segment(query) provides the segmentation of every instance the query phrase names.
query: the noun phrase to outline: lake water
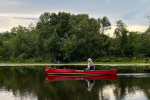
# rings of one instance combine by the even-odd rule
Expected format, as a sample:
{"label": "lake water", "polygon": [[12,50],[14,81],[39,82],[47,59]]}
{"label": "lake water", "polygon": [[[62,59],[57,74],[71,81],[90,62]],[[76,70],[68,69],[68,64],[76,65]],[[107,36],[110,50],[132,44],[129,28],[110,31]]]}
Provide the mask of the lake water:
{"label": "lake water", "polygon": [[[48,76],[44,71],[45,67],[41,66],[31,66],[25,67],[21,66],[23,67],[0,67],[0,100],[149,100],[150,98],[150,67],[148,66],[122,66],[124,67],[115,66],[109,67],[111,66],[96,66],[96,69],[118,69],[118,75],[116,76],[80,76],[68,75],[70,76],[64,75],[50,75]],[[87,67],[85,66],[50,66],[53,67],[63,69],[84,69]]]}

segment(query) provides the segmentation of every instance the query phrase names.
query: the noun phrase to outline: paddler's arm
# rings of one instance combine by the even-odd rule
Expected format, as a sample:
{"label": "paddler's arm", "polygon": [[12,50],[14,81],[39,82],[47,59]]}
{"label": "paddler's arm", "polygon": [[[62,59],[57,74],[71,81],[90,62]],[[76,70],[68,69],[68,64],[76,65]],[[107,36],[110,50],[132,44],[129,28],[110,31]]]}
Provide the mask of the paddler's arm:
{"label": "paddler's arm", "polygon": [[88,68],[86,68],[86,70],[90,70],[90,63],[88,63]]}

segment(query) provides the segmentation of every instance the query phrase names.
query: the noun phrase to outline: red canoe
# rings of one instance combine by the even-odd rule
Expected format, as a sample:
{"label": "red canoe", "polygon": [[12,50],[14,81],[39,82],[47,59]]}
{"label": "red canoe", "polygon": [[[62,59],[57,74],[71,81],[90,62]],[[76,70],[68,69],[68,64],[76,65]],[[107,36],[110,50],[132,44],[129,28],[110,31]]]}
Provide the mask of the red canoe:
{"label": "red canoe", "polygon": [[77,70],[63,69],[59,69],[53,68],[45,67],[45,72],[49,74],[95,74],[108,75],[117,75],[117,69],[111,70],[92,70],[94,71],[90,70]]}
{"label": "red canoe", "polygon": [[68,80],[87,80],[85,79],[92,80],[117,80],[117,75],[103,75],[101,76],[46,76],[45,79],[46,82],[55,81]]}

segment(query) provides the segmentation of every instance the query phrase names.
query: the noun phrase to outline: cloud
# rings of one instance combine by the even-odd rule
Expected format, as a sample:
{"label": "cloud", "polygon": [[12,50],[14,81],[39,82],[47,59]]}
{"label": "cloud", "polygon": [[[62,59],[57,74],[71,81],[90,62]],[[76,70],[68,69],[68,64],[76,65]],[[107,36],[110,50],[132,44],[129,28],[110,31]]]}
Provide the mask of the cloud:
{"label": "cloud", "polygon": [[133,11],[129,12],[125,14],[121,15],[122,19],[127,20],[131,20],[135,19],[136,15],[137,17],[138,12],[136,11]]}
{"label": "cloud", "polygon": [[0,13],[0,23],[1,21],[0,28],[0,32],[9,31],[10,31],[11,28],[16,27],[19,25],[21,25],[27,27],[29,27],[27,26],[31,23],[36,23],[37,22],[40,15],[40,13],[38,14],[23,14],[9,13]]}
{"label": "cloud", "polygon": [[140,4],[149,4],[150,2],[149,0],[140,0]]}
{"label": "cloud", "polygon": [[14,17],[12,18],[16,19],[29,20],[33,20],[37,21],[38,19],[39,18],[34,18],[22,17]]}
{"label": "cloud", "polygon": [[[127,30],[131,31],[135,31],[136,33],[136,31],[141,32],[147,31],[145,30],[149,27],[147,26],[137,25],[133,25],[131,26],[127,26]],[[114,32],[116,28],[116,26],[111,26],[111,29],[105,32],[106,35],[110,34],[108,35],[111,37],[115,36],[114,35]]]}
{"label": "cloud", "polygon": [[23,2],[18,1],[14,0],[1,0],[0,3],[0,11],[1,13],[5,13],[16,12],[18,10],[20,9],[18,8],[21,8]]}
{"label": "cloud", "polygon": [[21,4],[17,1],[11,0],[1,0],[0,4],[1,8],[3,6],[11,6],[9,5],[17,6]]}
{"label": "cloud", "polygon": [[40,13],[31,13],[33,14],[27,13],[29,14],[23,13],[0,13],[0,16],[3,17],[13,17],[11,18],[16,17],[22,17],[35,18],[39,18],[39,16],[43,13],[38,12]]}
{"label": "cloud", "polygon": [[11,28],[16,27],[19,25],[21,25],[27,27],[29,27],[27,26],[31,23],[36,23],[37,21],[31,18],[23,18],[25,19],[21,18],[15,18],[7,16],[8,17],[4,16],[6,17],[2,16],[0,16],[0,22],[3,24],[0,24],[0,32],[10,31]]}
{"label": "cloud", "polygon": [[149,27],[147,26],[135,25],[131,26],[128,26],[127,29],[131,31],[137,31],[142,32],[147,31],[145,30]]}

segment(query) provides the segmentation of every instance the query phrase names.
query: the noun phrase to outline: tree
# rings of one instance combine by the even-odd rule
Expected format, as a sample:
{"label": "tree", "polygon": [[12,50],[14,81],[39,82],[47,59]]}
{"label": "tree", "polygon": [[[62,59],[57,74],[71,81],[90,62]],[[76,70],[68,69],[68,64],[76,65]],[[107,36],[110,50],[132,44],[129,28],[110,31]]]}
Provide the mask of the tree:
{"label": "tree", "polygon": [[75,34],[69,37],[68,37],[67,33],[65,37],[66,38],[62,38],[62,42],[61,49],[63,51],[64,55],[64,57],[72,61],[75,61],[73,60],[77,59],[77,54],[78,56],[77,52],[77,48],[79,43],[78,44],[78,39],[76,35]]}
{"label": "tree", "polygon": [[127,48],[126,45],[127,47],[127,43],[128,39],[127,41],[128,37],[127,39],[128,35],[127,37],[128,31],[126,28],[126,26],[121,20],[117,20],[119,21],[116,21],[117,27],[114,32],[114,36],[116,37],[116,41],[114,42],[116,42],[115,47],[116,54],[120,56],[124,56],[125,54],[125,50],[126,52],[125,48]]}
{"label": "tree", "polygon": [[50,62],[51,61],[55,59],[57,59],[59,52],[59,38],[56,32],[56,30],[55,28],[52,34],[49,38],[44,41],[44,52],[45,50],[44,54],[45,58],[48,58]]}
{"label": "tree", "polygon": [[121,21],[123,20],[118,20],[117,22],[116,20],[117,27],[118,28],[116,28],[114,33],[115,37],[119,37],[123,36],[122,32],[126,30],[127,30],[126,27],[125,23],[123,22]]}
{"label": "tree", "polygon": [[105,15],[101,20],[99,17],[98,21],[100,25],[100,33],[104,34],[106,30],[107,30],[111,29],[111,24],[109,20]]}

